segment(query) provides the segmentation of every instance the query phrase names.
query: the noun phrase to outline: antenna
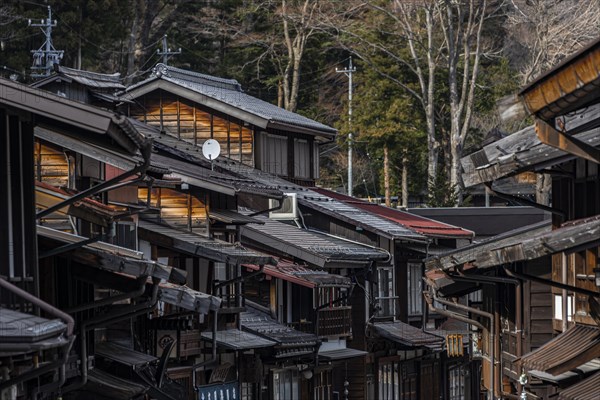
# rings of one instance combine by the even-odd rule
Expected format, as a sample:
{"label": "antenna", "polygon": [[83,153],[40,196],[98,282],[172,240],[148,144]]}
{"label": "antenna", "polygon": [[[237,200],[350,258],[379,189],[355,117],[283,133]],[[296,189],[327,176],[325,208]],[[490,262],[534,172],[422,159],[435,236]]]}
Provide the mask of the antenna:
{"label": "antenna", "polygon": [[211,170],[213,170],[213,160],[217,158],[220,155],[221,147],[218,141],[214,139],[207,139],[202,146],[202,152],[205,158],[209,159],[211,163]]}
{"label": "antenna", "polygon": [[33,64],[31,68],[32,71],[39,71],[41,72],[31,74],[31,78],[40,78],[49,76],[55,64],[60,64],[60,61],[63,57],[64,51],[55,49],[52,43],[52,28],[57,25],[57,21],[52,19],[52,14],[51,7],[48,5],[48,18],[40,20],[40,23],[33,23],[29,20],[29,26],[34,27],[40,27],[45,36],[46,39],[43,45],[37,50],[31,50],[33,57]]}
{"label": "antenna", "polygon": [[176,51],[171,51],[167,44],[167,35],[165,34],[162,39],[162,51],[159,49],[157,49],[157,54],[162,56],[162,62],[164,65],[168,65],[167,63],[169,56],[174,55],[181,54],[181,48],[180,48]]}

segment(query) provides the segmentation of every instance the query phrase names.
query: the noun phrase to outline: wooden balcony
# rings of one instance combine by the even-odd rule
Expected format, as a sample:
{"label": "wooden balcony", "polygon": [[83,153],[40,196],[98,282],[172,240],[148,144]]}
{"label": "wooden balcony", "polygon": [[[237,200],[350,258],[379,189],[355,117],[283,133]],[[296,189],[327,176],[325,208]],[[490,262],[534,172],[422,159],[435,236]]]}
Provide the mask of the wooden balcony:
{"label": "wooden balcony", "polygon": [[318,336],[352,336],[352,318],[351,314],[352,308],[351,306],[343,306],[341,307],[336,307],[326,308],[319,311],[319,329]]}

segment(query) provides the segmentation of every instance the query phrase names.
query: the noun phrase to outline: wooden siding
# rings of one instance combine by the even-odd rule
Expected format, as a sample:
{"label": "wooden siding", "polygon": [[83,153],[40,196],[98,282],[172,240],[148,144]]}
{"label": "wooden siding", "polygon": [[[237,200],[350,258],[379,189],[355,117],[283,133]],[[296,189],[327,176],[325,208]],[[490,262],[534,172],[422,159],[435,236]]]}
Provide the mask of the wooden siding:
{"label": "wooden siding", "polygon": [[[184,228],[191,231],[198,232],[206,230],[207,226],[207,207],[198,197],[188,193],[182,193],[171,189],[163,188],[153,188],[151,192],[150,205],[156,207],[160,208],[160,219],[175,227]],[[147,202],[148,189],[143,187],[138,189],[138,197],[141,202]]]}
{"label": "wooden siding", "polygon": [[137,99],[137,104],[130,107],[130,116],[154,126],[158,126],[168,134],[200,147],[208,139],[213,138],[221,144],[221,154],[235,160],[240,161],[248,165],[253,165],[254,158],[253,151],[254,132],[243,121],[203,107],[162,90],[157,90]]}
{"label": "wooden siding", "polygon": [[[529,281],[525,281],[523,289],[524,296],[523,313],[524,332],[530,332],[524,344],[523,352],[526,353],[539,347],[551,339],[553,335],[552,320],[552,292],[549,286],[534,282]],[[527,273],[545,279],[550,279],[551,275],[551,264],[550,257],[544,257],[536,260],[528,261],[526,267]]]}
{"label": "wooden siding", "polygon": [[69,164],[67,160],[67,157],[63,151],[56,147],[36,141],[34,148],[35,176],[36,180],[58,187],[62,186],[67,187],[69,183],[69,176],[73,171],[73,163],[71,166],[71,172],[69,169]]}

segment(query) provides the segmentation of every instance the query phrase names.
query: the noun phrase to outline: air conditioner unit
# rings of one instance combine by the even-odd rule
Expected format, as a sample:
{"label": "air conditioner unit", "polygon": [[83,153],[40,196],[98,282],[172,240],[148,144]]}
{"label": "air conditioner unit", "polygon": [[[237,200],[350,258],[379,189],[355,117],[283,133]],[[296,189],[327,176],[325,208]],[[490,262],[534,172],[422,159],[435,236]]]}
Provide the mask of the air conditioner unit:
{"label": "air conditioner unit", "polygon": [[[297,194],[295,193],[286,193],[284,198],[282,207],[269,213],[269,218],[276,220],[293,220],[298,217]],[[269,202],[269,208],[274,208],[279,204],[278,200],[270,199]]]}

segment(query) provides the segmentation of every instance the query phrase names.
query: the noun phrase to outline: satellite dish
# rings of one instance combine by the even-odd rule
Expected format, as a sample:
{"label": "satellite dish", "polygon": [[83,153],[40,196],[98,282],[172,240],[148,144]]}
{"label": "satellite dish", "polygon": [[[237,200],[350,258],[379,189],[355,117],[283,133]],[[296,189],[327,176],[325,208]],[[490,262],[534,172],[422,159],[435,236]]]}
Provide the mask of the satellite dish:
{"label": "satellite dish", "polygon": [[206,158],[212,161],[213,160],[217,158],[220,154],[221,147],[218,141],[214,139],[209,139],[204,142],[204,143],[202,147],[202,152],[205,158]]}

